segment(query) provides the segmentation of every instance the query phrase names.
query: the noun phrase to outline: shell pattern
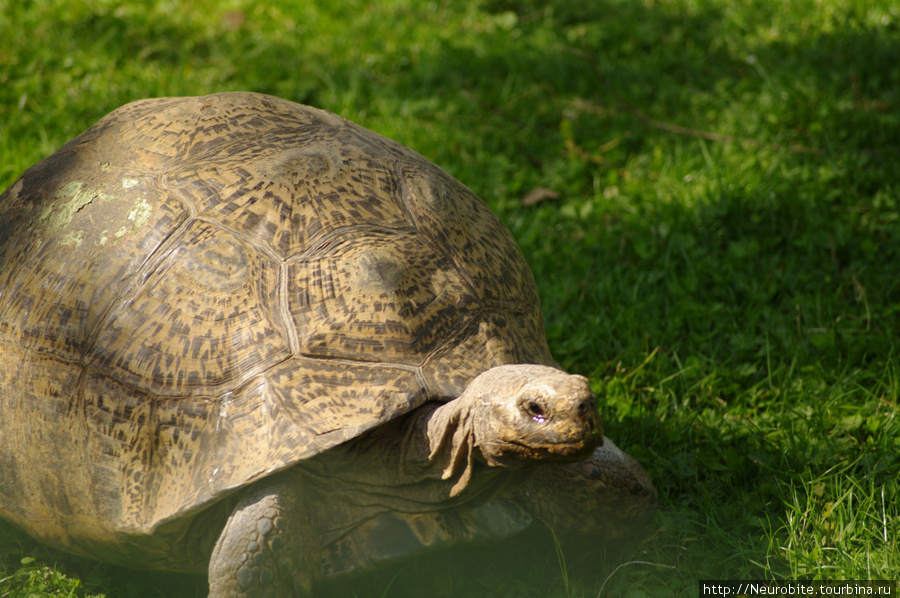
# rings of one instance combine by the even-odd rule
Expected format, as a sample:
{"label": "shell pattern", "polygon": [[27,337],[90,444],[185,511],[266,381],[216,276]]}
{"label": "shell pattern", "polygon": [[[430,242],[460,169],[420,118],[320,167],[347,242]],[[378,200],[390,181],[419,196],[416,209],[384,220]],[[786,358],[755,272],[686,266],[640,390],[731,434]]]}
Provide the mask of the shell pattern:
{"label": "shell pattern", "polygon": [[261,94],[233,93],[202,97],[143,100],[121,107],[26,172],[0,199],[0,517],[27,522],[33,533],[55,543],[106,542],[119,533],[149,533],[163,522],[184,518],[235,489],[356,436],[430,400],[453,400],[478,373],[500,363],[553,363],[546,343],[534,281],[510,234],[471,191],[413,151],[332,114]]}

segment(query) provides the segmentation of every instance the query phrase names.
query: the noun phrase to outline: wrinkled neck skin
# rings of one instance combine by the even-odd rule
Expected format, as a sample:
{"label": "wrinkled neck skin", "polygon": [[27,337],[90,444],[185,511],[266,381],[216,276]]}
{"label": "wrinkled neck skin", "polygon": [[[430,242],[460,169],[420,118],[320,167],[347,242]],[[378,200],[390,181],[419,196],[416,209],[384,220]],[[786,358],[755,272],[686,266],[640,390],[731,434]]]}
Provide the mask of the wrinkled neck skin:
{"label": "wrinkled neck skin", "polygon": [[[478,448],[478,435],[474,421],[479,419],[456,400],[443,404],[435,402],[422,405],[405,416],[396,419],[285,471],[283,475],[295,478],[294,486],[302,489],[309,504],[314,505],[317,515],[311,518],[322,545],[327,547],[360,527],[362,522],[372,520],[381,534],[386,529],[406,529],[405,514],[417,514],[436,525],[426,514],[470,504],[476,505],[488,502],[495,496],[521,484],[517,471],[500,467],[488,467]],[[359,537],[365,540],[367,532],[362,531]],[[391,513],[398,516],[379,517]]]}
{"label": "wrinkled neck skin", "polygon": [[319,483],[303,485],[315,488],[326,488],[331,493],[343,491],[355,497],[354,502],[361,502],[361,496],[378,497],[362,500],[400,511],[420,511],[433,509],[467,490],[463,499],[468,500],[485,493],[493,494],[505,484],[507,468],[489,468],[477,444],[481,436],[478,421],[482,419],[463,396],[447,403],[428,403],[405,416],[374,429],[356,439],[332,449],[298,466],[298,470],[321,479]]}
{"label": "wrinkled neck skin", "polygon": [[[382,486],[384,494],[397,494],[397,486],[404,486],[406,496],[419,495],[420,502],[439,502],[456,497],[469,487],[468,497],[494,486],[493,478],[510,468],[487,468],[487,465],[496,465],[481,452],[480,443],[489,425],[475,401],[470,397],[464,396],[443,404],[435,403],[423,405],[405,417],[373,430],[356,440],[323,456],[329,460],[322,472],[334,475],[340,470],[338,477],[364,487]],[[474,470],[479,470],[476,484],[471,484]]]}

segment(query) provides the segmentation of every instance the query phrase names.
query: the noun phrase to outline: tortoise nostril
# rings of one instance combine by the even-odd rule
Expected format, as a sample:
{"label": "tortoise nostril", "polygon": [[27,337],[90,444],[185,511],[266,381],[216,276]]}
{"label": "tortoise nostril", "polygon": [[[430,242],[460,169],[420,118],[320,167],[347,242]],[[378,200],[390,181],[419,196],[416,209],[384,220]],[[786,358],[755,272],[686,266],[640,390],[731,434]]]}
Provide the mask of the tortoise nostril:
{"label": "tortoise nostril", "polygon": [[580,403],[577,408],[577,412],[580,417],[584,418],[588,418],[593,408],[592,401],[588,400]]}

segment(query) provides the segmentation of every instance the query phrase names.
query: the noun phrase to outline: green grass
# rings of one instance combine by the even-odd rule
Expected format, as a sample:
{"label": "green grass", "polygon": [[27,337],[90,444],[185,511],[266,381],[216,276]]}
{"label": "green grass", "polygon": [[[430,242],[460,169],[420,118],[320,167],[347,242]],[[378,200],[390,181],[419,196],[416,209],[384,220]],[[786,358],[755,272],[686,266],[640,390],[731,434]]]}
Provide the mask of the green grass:
{"label": "green grass", "polygon": [[[416,595],[416,582],[430,583],[431,595],[525,597],[693,596],[699,579],[885,579],[900,572],[900,169],[900,11],[892,0],[807,0],[740,2],[725,0],[483,0],[479,2],[254,2],[250,0],[142,2],[0,2],[0,188],[109,111],[133,99],[242,89],[265,92],[332,110],[420,151],[475,190],[506,221],[532,265],[541,293],[550,344],[561,366],[589,376],[602,399],[607,433],[645,465],[660,490],[660,513],[648,537],[627,554],[588,556],[539,535],[535,547],[503,546],[510,562],[493,568],[497,550],[427,558],[428,575],[413,566],[376,574],[352,593],[379,596]],[[127,572],[49,551],[5,526],[0,529],[0,596],[203,596],[202,580]],[[526,206],[522,200],[537,187],[555,195]]]}

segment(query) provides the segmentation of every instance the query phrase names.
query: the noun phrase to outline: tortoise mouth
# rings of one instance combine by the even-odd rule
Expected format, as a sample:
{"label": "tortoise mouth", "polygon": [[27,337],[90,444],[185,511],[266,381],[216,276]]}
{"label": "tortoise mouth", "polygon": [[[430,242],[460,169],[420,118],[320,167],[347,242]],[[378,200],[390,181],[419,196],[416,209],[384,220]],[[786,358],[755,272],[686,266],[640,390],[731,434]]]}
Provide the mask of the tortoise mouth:
{"label": "tortoise mouth", "polygon": [[552,441],[545,438],[532,441],[525,439],[501,441],[495,444],[493,453],[497,461],[513,460],[532,461],[577,461],[585,459],[591,455],[596,447],[601,444],[603,438],[592,435],[586,435],[579,439]]}

